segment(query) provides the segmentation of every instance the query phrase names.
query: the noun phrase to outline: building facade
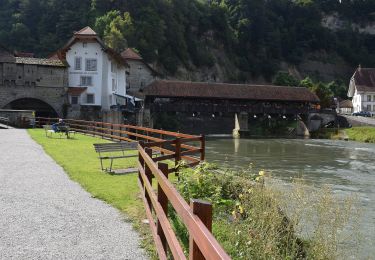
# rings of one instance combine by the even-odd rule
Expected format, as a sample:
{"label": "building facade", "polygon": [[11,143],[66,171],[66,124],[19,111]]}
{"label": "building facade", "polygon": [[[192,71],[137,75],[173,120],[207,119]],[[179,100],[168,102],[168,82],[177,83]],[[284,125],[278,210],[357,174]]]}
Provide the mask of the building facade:
{"label": "building facade", "polygon": [[148,85],[158,78],[158,74],[151,66],[146,63],[143,59],[133,48],[128,48],[122,52],[121,55],[129,65],[126,69],[127,77],[127,92],[132,95],[139,97],[143,97],[142,90]]}
{"label": "building facade", "polygon": [[348,97],[352,98],[353,112],[368,111],[373,114],[375,114],[375,68],[363,68],[359,67],[354,73],[350,81],[349,86],[348,93]]}
{"label": "building facade", "polygon": [[94,31],[89,27],[85,27],[74,34],[67,44],[54,55],[51,58],[61,59],[69,65],[68,72],[69,84],[68,96],[70,105],[69,112],[69,117],[85,117],[84,114],[106,112],[121,105],[125,105],[126,101],[126,75],[125,68],[129,66],[122,57],[112,49],[106,46]]}
{"label": "building facade", "polygon": [[38,116],[49,116],[54,117],[58,116],[63,117],[66,112],[64,108],[67,101],[68,81],[67,64],[59,60],[42,59],[29,57],[17,57],[11,52],[0,46],[0,108],[23,110],[35,110]]}

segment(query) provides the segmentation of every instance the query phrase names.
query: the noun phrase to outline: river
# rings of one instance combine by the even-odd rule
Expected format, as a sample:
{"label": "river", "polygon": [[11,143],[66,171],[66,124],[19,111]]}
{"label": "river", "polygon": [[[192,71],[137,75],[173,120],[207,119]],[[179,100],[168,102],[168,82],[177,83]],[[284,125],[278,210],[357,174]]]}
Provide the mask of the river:
{"label": "river", "polygon": [[263,169],[272,173],[273,177],[288,183],[294,177],[302,177],[306,183],[319,189],[324,184],[329,184],[337,195],[354,195],[358,197],[362,210],[360,221],[360,232],[362,237],[360,243],[360,258],[367,258],[374,259],[375,255],[375,144],[370,144],[355,142],[324,140],[302,139],[240,139],[218,138],[208,138],[206,146],[207,161],[226,166],[239,168],[246,167],[252,162],[257,169]]}

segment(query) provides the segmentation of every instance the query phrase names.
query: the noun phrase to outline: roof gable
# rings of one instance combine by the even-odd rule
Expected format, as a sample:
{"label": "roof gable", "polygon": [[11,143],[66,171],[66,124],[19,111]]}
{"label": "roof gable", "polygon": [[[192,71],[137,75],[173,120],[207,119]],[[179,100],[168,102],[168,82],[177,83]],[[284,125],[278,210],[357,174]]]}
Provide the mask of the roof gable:
{"label": "roof gable", "polygon": [[96,33],[95,31],[88,26],[74,33],[72,38],[66,43],[64,47],[57,51],[57,53],[50,56],[52,58],[56,58],[64,60],[66,59],[66,54],[70,47],[76,43],[77,42],[98,42],[102,48],[104,52],[105,52],[119,64],[123,66],[128,67],[129,66],[123,57],[113,49],[105,45],[105,44]]}
{"label": "roof gable", "polygon": [[87,26],[85,27],[80,30],[76,32],[74,32],[74,35],[83,35],[87,36],[91,35],[92,36],[96,36],[97,34],[91,27]]}
{"label": "roof gable", "polygon": [[358,68],[355,72],[352,78],[354,80],[355,86],[357,89],[357,91],[365,91],[363,92],[370,91],[375,91],[375,68]]}
{"label": "roof gable", "polygon": [[133,49],[132,48],[128,48],[122,52],[121,55],[124,59],[141,60],[143,60],[141,56]]}

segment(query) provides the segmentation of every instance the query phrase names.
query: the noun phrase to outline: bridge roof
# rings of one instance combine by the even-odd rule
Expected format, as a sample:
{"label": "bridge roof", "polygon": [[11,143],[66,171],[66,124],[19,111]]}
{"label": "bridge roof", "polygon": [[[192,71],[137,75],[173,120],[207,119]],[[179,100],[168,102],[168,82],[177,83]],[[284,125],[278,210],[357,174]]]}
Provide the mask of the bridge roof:
{"label": "bridge roof", "polygon": [[36,65],[47,66],[62,67],[66,67],[67,65],[62,61],[58,59],[45,59],[39,58],[21,57],[16,57],[16,63],[23,64]]}
{"label": "bridge roof", "polygon": [[218,83],[194,82],[160,80],[156,80],[145,88],[144,91],[145,96],[166,97],[204,98],[221,99],[232,99],[253,100],[286,101],[308,102],[312,102],[316,103],[320,101],[316,95],[306,88],[298,87],[291,87],[267,85],[254,85],[240,84]]}

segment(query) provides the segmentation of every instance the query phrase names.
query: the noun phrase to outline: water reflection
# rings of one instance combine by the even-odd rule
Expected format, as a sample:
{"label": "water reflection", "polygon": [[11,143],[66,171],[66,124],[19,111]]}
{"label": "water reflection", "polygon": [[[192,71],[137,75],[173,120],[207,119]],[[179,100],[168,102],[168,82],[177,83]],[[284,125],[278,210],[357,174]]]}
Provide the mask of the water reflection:
{"label": "water reflection", "polygon": [[225,164],[232,167],[241,168],[246,167],[251,163],[255,164],[256,169],[265,169],[277,178],[286,181],[290,181],[291,177],[303,177],[307,183],[319,187],[324,184],[332,185],[334,191],[338,194],[346,195],[354,193],[359,197],[364,208],[363,217],[361,221],[361,229],[366,240],[363,244],[366,254],[370,256],[375,255],[375,191],[374,187],[375,183],[375,145],[362,143],[352,142],[323,140],[267,139],[209,139],[206,144],[207,150],[207,160],[221,165]]}

